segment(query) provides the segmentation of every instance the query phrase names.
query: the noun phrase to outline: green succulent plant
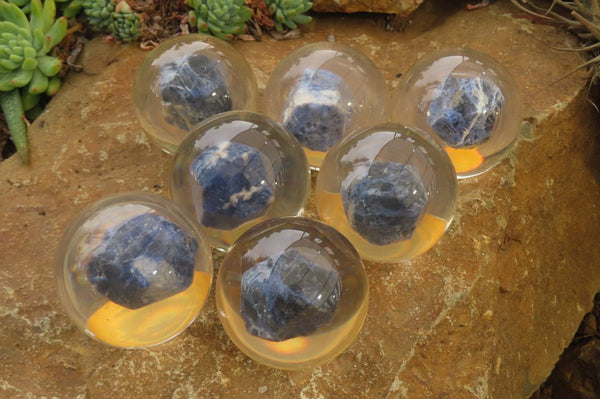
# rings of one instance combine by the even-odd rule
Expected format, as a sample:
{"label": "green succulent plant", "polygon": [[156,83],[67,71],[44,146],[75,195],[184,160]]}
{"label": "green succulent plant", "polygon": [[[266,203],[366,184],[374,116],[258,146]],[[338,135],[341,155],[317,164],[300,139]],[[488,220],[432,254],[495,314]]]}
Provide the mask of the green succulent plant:
{"label": "green succulent plant", "polygon": [[65,16],[55,20],[56,8],[54,0],[46,0],[42,6],[41,0],[32,0],[29,20],[21,9],[15,4],[0,0],[0,106],[3,111],[17,151],[25,163],[29,163],[29,147],[24,112],[36,106],[42,94],[54,95],[60,87],[60,79],[56,76],[62,67],[62,62],[58,59],[48,55],[51,49],[63,40],[67,31],[67,21]]}
{"label": "green succulent plant", "polygon": [[14,4],[20,7],[25,13],[29,13],[31,9],[31,5],[30,4],[31,0],[8,0],[9,3]]}
{"label": "green succulent plant", "polygon": [[223,40],[232,40],[234,36],[245,32],[245,23],[252,16],[252,12],[249,8],[244,6],[244,0],[189,0],[189,5],[192,9],[189,14],[189,20],[192,25],[197,27],[198,32],[209,33]]}
{"label": "green succulent plant", "polygon": [[[58,3],[61,3],[60,8],[63,16],[67,18],[71,18],[76,16],[82,8],[84,0],[54,0]],[[27,14],[31,11],[31,0],[8,0],[8,2],[16,5],[20,7]]]}
{"label": "green succulent plant", "polygon": [[83,7],[89,23],[97,31],[110,33],[119,40],[124,41],[129,41],[136,40],[139,36],[141,23],[138,15],[134,13],[128,3],[124,0],[83,0]]}
{"label": "green succulent plant", "polygon": [[111,23],[109,27],[110,32],[119,40],[126,42],[138,39],[140,32],[140,27],[141,25],[139,17],[133,13],[129,5],[126,1],[121,1],[116,5],[115,10],[111,15]]}
{"label": "green succulent plant", "polygon": [[303,14],[312,8],[313,3],[307,0],[265,0],[274,22],[277,31],[284,31],[284,25],[291,29],[296,29],[298,24],[305,24],[312,21],[311,17]]}
{"label": "green succulent plant", "polygon": [[89,23],[96,31],[103,32],[108,31],[112,21],[111,16],[114,11],[116,6],[114,2],[110,0],[83,0],[83,7]]}
{"label": "green succulent plant", "polygon": [[84,0],[56,0],[57,3],[62,3],[61,6],[62,15],[68,18],[72,18],[79,14],[79,13],[83,7]]}

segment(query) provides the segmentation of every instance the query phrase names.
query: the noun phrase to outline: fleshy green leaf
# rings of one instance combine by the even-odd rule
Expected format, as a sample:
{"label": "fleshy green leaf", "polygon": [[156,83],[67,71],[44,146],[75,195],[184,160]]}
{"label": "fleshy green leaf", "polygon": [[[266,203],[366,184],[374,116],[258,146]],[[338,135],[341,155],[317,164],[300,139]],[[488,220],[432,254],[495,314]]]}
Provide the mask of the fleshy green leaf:
{"label": "fleshy green leaf", "polygon": [[34,70],[37,68],[38,64],[37,58],[25,58],[21,66],[22,69],[27,70]]}
{"label": "fleshy green leaf", "polygon": [[43,52],[43,48],[45,40],[43,33],[41,29],[37,29],[33,31],[33,42],[32,40],[33,47],[36,51],[36,55],[39,51],[39,53],[44,54]]}
{"label": "fleshy green leaf", "polygon": [[10,4],[3,1],[0,4],[0,18],[5,21],[10,22],[23,29],[29,31],[30,27],[29,25],[29,21],[24,13],[18,6],[14,4]]}
{"label": "fleshy green leaf", "polygon": [[[55,46],[63,40],[66,35],[68,24],[66,17],[62,17],[57,20],[46,34],[46,38],[44,42],[44,53],[46,54]],[[50,38],[50,40],[47,39]]]}
{"label": "fleshy green leaf", "polygon": [[16,54],[12,54],[9,56],[9,60],[16,63],[21,64],[22,64],[23,60],[24,60],[23,56],[21,56]]}
{"label": "fleshy green leaf", "polygon": [[44,30],[43,11],[42,5],[40,0],[31,0],[31,7],[32,7],[30,15],[30,30],[34,32],[38,28],[43,34]]}
{"label": "fleshy green leaf", "polygon": [[19,90],[13,90],[5,93],[0,93],[0,106],[5,116],[6,120],[12,139],[23,162],[28,164],[30,159],[30,154],[29,143],[27,135],[27,128],[23,119],[24,117],[24,112]]}
{"label": "fleshy green leaf", "polygon": [[31,80],[32,79],[33,71],[32,70],[28,70],[20,69],[21,70],[17,71],[11,80],[10,83],[13,87],[23,87],[27,85]]}
{"label": "fleshy green leaf", "polygon": [[47,55],[43,55],[38,57],[38,67],[41,72],[48,77],[55,76],[60,70],[62,66],[62,62],[56,58]]}
{"label": "fleshy green leaf", "polygon": [[24,111],[28,111],[32,109],[39,103],[40,95],[34,94],[29,93],[27,90],[21,90],[20,92]]}
{"label": "fleshy green leaf", "polygon": [[38,95],[43,93],[48,89],[49,79],[37,68],[33,73],[32,79],[27,87],[27,93],[34,94]]}
{"label": "fleshy green leaf", "polygon": [[46,93],[46,94],[50,96],[54,96],[59,90],[61,86],[61,81],[58,77],[54,77],[50,79]]}
{"label": "fleshy green leaf", "polygon": [[0,60],[0,66],[6,69],[13,70],[14,70],[20,67],[20,64],[15,63],[7,59],[2,59],[4,60]]}
{"label": "fleshy green leaf", "polygon": [[43,28],[43,33],[47,33],[54,23],[56,16],[56,6],[54,0],[45,0],[43,6],[42,12]]}

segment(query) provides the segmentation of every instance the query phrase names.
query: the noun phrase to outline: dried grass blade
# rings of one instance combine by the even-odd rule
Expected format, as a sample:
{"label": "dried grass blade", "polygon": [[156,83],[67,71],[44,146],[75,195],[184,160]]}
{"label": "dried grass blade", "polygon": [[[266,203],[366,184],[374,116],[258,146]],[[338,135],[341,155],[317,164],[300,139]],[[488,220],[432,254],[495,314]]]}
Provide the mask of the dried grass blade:
{"label": "dried grass blade", "polygon": [[582,15],[575,11],[574,11],[570,14],[575,18],[582,24],[586,27],[589,32],[594,36],[597,41],[600,41],[600,27],[597,26],[582,16]]}
{"label": "dried grass blade", "polygon": [[598,56],[594,58],[590,60],[589,60],[575,68],[563,75],[549,85],[557,84],[556,83],[571,75],[581,69],[586,67],[597,63],[600,62],[600,56]]}

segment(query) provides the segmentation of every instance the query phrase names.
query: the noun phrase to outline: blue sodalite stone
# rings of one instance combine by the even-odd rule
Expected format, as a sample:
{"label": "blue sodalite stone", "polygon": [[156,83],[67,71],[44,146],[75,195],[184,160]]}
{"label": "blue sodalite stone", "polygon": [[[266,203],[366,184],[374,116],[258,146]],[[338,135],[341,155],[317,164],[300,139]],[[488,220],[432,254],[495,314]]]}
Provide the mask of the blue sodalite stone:
{"label": "blue sodalite stone", "polygon": [[224,142],[203,150],[191,164],[191,173],[201,192],[202,214],[201,223],[205,226],[221,229],[232,229],[248,221],[265,214],[274,198],[274,185],[267,172],[260,153],[254,148],[244,144],[233,142]]}
{"label": "blue sodalite stone", "polygon": [[[257,264],[243,273],[241,285],[241,312],[247,331],[254,336],[277,342],[296,337],[309,335],[330,321],[333,317],[339,300],[341,289],[341,277],[333,265],[311,262],[296,249],[288,248],[276,259],[269,258]],[[311,259],[319,255],[315,252]]]}
{"label": "blue sodalite stone", "polygon": [[196,238],[187,235],[181,228],[164,217],[149,213],[130,218],[115,231],[106,233],[99,247],[94,251],[88,265],[87,275],[91,284],[98,292],[112,301],[127,308],[136,309],[169,297],[183,291],[191,285],[193,279],[195,258],[198,245]]}
{"label": "blue sodalite stone", "polygon": [[376,161],[371,164],[368,172],[364,177],[343,183],[341,191],[342,201],[346,215],[352,227],[371,244],[380,245],[385,245],[402,240],[410,239],[422,214],[428,199],[425,187],[417,171],[412,166],[390,162]]}
{"label": "blue sodalite stone", "polygon": [[283,123],[287,130],[294,134],[301,144],[305,147],[315,151],[327,151],[334,143],[340,139],[352,116],[352,108],[341,104],[342,91],[349,91],[341,78],[335,73],[325,70],[306,70],[291,92],[286,105],[283,118]]}
{"label": "blue sodalite stone", "polygon": [[192,55],[164,66],[161,71],[161,88],[164,105],[163,112],[167,122],[187,131],[200,122],[213,115],[232,110],[231,95],[222,76],[216,66],[216,62],[210,58],[202,55]]}
{"label": "blue sodalite stone", "polygon": [[435,133],[448,145],[455,148],[464,147],[482,144],[489,138],[496,124],[499,113],[504,103],[504,96],[498,87],[492,82],[479,77],[467,78],[458,78],[450,76],[435,90],[427,116],[427,120]]}

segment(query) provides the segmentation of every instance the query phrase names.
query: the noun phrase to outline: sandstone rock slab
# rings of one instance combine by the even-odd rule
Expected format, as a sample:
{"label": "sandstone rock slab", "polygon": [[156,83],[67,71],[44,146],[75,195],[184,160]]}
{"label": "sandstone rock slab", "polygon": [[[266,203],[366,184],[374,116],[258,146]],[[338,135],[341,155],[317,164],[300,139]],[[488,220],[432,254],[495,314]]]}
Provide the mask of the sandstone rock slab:
{"label": "sandstone rock slab", "polygon": [[338,12],[349,13],[364,12],[379,13],[396,14],[404,18],[412,13],[422,4],[424,0],[371,0],[367,1],[361,0],[313,0],[313,10],[319,12]]}
{"label": "sandstone rock slab", "polygon": [[599,237],[600,170],[597,114],[586,100],[586,75],[582,72],[557,80],[582,61],[578,54],[553,52],[546,44],[561,47],[573,44],[570,37],[550,26],[532,24],[507,2],[495,2],[489,7],[468,14],[460,4],[438,0],[435,7],[417,12],[405,32],[385,32],[383,17],[318,15],[299,40],[233,43],[250,61],[262,91],[275,64],[299,46],[326,39],[331,35],[371,56],[393,89],[400,74],[427,52],[444,48],[468,46],[485,52],[502,62],[515,78],[524,98],[525,128],[511,157],[482,176],[460,182],[458,213],[449,231],[433,249],[418,258],[397,264],[367,264],[371,290],[369,313],[358,339],[336,359],[317,368],[290,372],[269,369],[245,357],[227,337],[218,320],[214,299],[210,299],[200,317],[183,333],[168,343],[146,350],[124,350],[107,347],[88,338],[74,326],[57,300],[52,261],[65,228],[81,208],[108,194],[137,190],[167,195],[172,158],[149,141],[135,117],[131,95],[136,69],[147,54],[134,46],[109,47],[98,40],[87,44],[83,73],[70,75],[61,91],[31,128],[32,165],[24,168],[16,156],[0,163],[0,396],[15,398],[38,397],[158,397],[189,398],[218,397],[255,398],[263,392],[265,397],[514,398],[526,395],[545,379],[572,336],[600,286],[600,271],[592,261],[600,256]]}

